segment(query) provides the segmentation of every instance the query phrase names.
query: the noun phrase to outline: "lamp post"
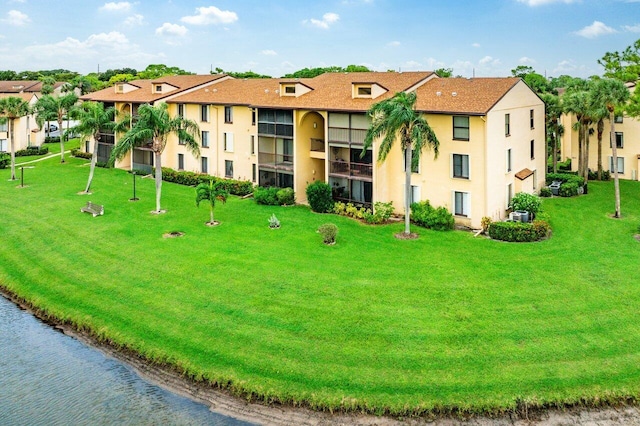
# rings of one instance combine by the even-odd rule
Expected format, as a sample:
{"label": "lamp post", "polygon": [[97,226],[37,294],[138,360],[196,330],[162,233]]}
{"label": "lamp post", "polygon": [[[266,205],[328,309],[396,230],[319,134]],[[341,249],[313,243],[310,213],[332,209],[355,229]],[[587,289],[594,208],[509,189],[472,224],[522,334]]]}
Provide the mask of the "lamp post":
{"label": "lamp post", "polygon": [[34,168],[34,166],[22,166],[20,167],[21,171],[21,182],[20,186],[22,189],[25,185],[24,184],[24,169],[27,168]]}
{"label": "lamp post", "polygon": [[136,173],[135,169],[132,173],[133,177],[133,197],[128,200],[132,201],[137,201],[140,199],[136,197]]}

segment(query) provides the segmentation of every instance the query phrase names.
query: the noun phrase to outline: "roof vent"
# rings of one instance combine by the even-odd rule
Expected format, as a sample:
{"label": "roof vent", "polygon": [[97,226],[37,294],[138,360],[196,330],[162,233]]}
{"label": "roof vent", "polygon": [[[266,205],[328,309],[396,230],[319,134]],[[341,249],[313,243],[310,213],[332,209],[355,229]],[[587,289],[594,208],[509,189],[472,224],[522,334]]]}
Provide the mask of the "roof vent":
{"label": "roof vent", "polygon": [[438,97],[441,96],[442,92],[441,91],[437,91],[436,94]]}
{"label": "roof vent", "polygon": [[209,91],[209,90],[207,87],[204,91],[208,93]]}
{"label": "roof vent", "polygon": [[453,92],[450,94],[454,97],[457,96],[457,92]]}
{"label": "roof vent", "polygon": [[269,93],[269,89],[265,89],[264,93],[265,91],[265,93]]}
{"label": "roof vent", "polygon": [[275,93],[279,93],[279,90],[277,89],[276,88]]}
{"label": "roof vent", "polygon": [[215,93],[217,93],[218,89],[217,91],[217,88],[214,88],[213,91]]}

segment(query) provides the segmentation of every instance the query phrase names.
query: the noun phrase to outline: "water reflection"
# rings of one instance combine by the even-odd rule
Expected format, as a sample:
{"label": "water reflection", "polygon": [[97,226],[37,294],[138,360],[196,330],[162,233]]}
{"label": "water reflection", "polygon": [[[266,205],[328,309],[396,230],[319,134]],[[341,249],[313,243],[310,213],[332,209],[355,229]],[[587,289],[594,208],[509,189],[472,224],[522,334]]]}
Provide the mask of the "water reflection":
{"label": "water reflection", "polygon": [[0,424],[5,425],[213,425],[245,426],[250,424],[211,412],[206,406],[176,395],[144,381],[131,369],[118,361],[106,357],[100,352],[45,325],[4,298],[0,296]]}

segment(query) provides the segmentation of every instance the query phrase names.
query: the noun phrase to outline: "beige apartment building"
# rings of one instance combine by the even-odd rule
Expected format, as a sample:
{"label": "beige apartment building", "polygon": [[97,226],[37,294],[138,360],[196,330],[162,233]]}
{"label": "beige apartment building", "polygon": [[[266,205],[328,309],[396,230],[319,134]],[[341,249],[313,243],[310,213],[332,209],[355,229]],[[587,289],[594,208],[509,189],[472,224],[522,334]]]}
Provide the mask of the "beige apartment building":
{"label": "beige apartment building", "polygon": [[[620,179],[640,180],[640,120],[629,116],[615,116],[615,137],[617,149],[617,167]],[[561,118],[565,130],[561,140],[561,160],[571,159],[572,170],[578,171],[579,145],[578,130],[573,128],[577,120],[574,114],[564,114]],[[602,164],[603,170],[612,171],[613,167],[612,149],[610,139],[610,122],[607,118],[604,122],[604,132],[602,136]],[[597,171],[598,152],[597,131],[597,124],[593,123],[591,127],[594,131],[589,138],[589,145],[588,166],[590,170]],[[634,90],[635,86],[631,86],[629,90]]]}
{"label": "beige apartment building", "polygon": [[[392,201],[398,212],[402,213],[404,190],[404,167],[399,144],[384,163],[377,162],[377,145],[363,153],[363,141],[370,122],[366,112],[372,105],[401,91],[416,91],[418,96],[417,109],[424,114],[440,141],[440,154],[436,160],[429,151],[424,151],[419,167],[412,176],[413,201],[428,200],[435,206],[446,206],[461,224],[478,227],[484,215],[496,220],[505,218],[510,197],[519,191],[536,192],[544,184],[546,157],[543,101],[518,78],[440,79],[432,72],[327,73],[311,79],[234,79],[227,76],[185,76],[167,77],[160,80],[131,82],[88,95],[83,98],[111,103],[120,111],[134,111],[141,103],[168,102],[171,114],[179,114],[198,123],[201,131],[201,157],[195,159],[176,138],[170,138],[163,155],[163,166],[230,178],[248,180],[263,186],[293,187],[299,202],[306,202],[305,190],[309,183],[318,180],[329,183],[337,200],[365,205]],[[141,149],[117,165],[124,168],[152,166],[150,154]],[[161,83],[170,85],[159,93]],[[191,77],[191,84],[178,83]],[[111,135],[112,143],[117,143],[117,135]]]}

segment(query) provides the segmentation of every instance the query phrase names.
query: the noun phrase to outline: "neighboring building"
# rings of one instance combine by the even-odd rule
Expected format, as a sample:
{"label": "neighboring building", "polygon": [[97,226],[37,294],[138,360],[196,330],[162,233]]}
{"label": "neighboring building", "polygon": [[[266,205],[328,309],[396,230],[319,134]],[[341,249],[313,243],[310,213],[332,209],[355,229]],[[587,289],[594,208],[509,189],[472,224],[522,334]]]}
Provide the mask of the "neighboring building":
{"label": "neighboring building", "polygon": [[[163,156],[163,166],[237,179],[246,179],[263,186],[293,187],[299,202],[306,202],[306,186],[316,180],[328,182],[333,189],[335,199],[369,206],[376,201],[392,201],[398,212],[402,213],[404,190],[404,170],[399,143],[384,163],[377,163],[377,145],[363,153],[363,142],[370,120],[366,113],[372,105],[401,91],[416,91],[418,96],[417,109],[424,114],[440,141],[440,155],[435,161],[431,152],[423,152],[420,166],[412,178],[413,201],[428,199],[435,206],[446,206],[461,224],[478,227],[483,216],[498,220],[504,218],[510,197],[519,191],[536,192],[544,184],[546,157],[543,101],[518,78],[441,79],[431,72],[371,73],[327,73],[311,79],[254,79],[242,80],[219,76],[213,81],[157,99],[151,96],[152,82],[129,82],[118,95],[113,87],[84,97],[114,103],[119,110],[129,108],[134,110],[142,102],[167,101],[171,114],[179,114],[197,122],[201,130],[201,158],[193,158],[176,138],[170,138]],[[125,159],[119,166],[126,168],[138,167],[140,158],[134,154],[134,161]],[[137,93],[136,104],[130,100]]]}
{"label": "neighboring building", "polygon": [[[30,146],[39,146],[43,143],[45,135],[45,131],[38,127],[34,113],[29,115],[15,119],[14,122],[14,148],[16,151],[25,149]],[[9,125],[8,121],[4,123],[0,123],[0,152],[10,152],[9,135]],[[0,98],[15,97],[21,98],[29,103],[30,107],[33,107],[37,101],[38,97],[36,93],[0,93]]]}
{"label": "neighboring building", "polygon": [[[615,116],[615,135],[617,150],[617,156],[619,179],[640,180],[640,119],[625,116]],[[573,127],[577,121],[574,114],[563,114],[561,119],[564,127],[564,133],[560,141],[561,155],[561,161],[571,158],[571,166],[573,171],[578,171],[579,145],[578,129]],[[610,120],[606,119],[604,123],[604,131],[602,137],[602,169],[608,171],[613,171],[613,161],[610,137]],[[593,132],[589,137],[588,168],[592,171],[597,171],[598,156],[597,123],[592,123]],[[629,90],[633,91],[636,85],[629,85]]]}

